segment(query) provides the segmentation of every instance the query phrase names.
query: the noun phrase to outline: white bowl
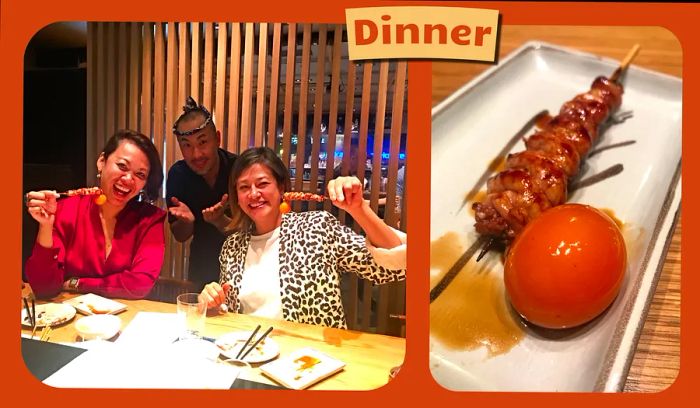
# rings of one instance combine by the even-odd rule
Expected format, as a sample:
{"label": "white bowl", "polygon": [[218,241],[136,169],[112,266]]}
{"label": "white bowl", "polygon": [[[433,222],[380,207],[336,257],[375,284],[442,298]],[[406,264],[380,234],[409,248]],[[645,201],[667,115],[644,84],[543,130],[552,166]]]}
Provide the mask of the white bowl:
{"label": "white bowl", "polygon": [[84,340],[103,339],[110,339],[116,335],[121,329],[121,319],[114,315],[90,315],[77,320],[75,327],[79,334]]}

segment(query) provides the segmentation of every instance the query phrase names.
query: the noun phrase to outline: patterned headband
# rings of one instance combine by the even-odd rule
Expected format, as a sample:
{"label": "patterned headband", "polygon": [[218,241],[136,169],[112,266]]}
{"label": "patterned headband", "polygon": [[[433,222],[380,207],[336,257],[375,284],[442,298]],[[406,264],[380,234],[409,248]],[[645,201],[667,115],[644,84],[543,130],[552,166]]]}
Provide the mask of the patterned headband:
{"label": "patterned headband", "polygon": [[[200,131],[212,122],[212,116],[210,112],[202,105],[198,105],[194,99],[190,96],[189,96],[183,109],[183,113],[178,118],[175,122],[172,129],[173,133],[177,136],[188,136]],[[180,122],[187,114],[194,111],[201,112],[205,117],[205,121],[201,125],[196,128],[186,131],[180,131],[177,129]]]}

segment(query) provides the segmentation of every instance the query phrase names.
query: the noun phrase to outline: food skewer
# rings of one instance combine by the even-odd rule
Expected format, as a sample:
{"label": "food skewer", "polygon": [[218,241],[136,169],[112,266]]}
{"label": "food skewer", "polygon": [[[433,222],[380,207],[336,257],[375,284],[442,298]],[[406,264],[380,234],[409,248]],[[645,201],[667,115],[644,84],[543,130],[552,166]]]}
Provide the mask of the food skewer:
{"label": "food skewer", "polygon": [[507,244],[515,238],[528,222],[547,209],[564,203],[568,192],[567,183],[576,176],[581,162],[589,152],[591,147],[598,139],[600,126],[609,119],[621,104],[623,88],[619,81],[640,49],[636,44],[609,78],[599,77],[594,80],[589,91],[563,104],[558,115],[551,119],[539,130],[525,140],[526,150],[508,155],[505,170],[498,173],[487,181],[487,196],[483,201],[474,203],[472,207],[475,211],[475,227],[478,233],[489,238],[484,244],[477,260],[481,259],[498,241]]}
{"label": "food skewer", "polygon": [[86,187],[56,193],[61,197],[69,197],[78,195],[82,196],[87,195],[99,195],[103,193],[100,187]]}
{"label": "food skewer", "polygon": [[319,194],[304,192],[285,192],[283,195],[283,201],[280,205],[280,211],[285,214],[291,211],[291,206],[289,205],[289,201],[310,201],[323,202],[327,197]]}
{"label": "food skewer", "polygon": [[285,192],[283,195],[283,201],[312,201],[323,202],[328,197],[321,195],[312,193],[304,192]]}

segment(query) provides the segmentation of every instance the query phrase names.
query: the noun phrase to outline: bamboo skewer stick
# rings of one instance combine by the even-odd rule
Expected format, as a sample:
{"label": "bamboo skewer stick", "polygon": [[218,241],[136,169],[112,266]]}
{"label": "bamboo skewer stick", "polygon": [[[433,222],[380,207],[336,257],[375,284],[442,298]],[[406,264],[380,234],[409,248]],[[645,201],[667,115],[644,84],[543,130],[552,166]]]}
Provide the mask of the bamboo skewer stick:
{"label": "bamboo skewer stick", "polygon": [[615,70],[610,79],[613,81],[617,81],[626,71],[632,61],[636,56],[640,49],[640,44],[635,44],[632,48],[627,54],[620,64],[620,66]]}

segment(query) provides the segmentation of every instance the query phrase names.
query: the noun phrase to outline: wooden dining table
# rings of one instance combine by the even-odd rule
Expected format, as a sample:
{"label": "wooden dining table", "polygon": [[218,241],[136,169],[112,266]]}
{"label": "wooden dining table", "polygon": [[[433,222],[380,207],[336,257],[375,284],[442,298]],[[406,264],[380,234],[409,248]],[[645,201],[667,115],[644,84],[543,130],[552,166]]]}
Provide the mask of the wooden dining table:
{"label": "wooden dining table", "polygon": [[[682,54],[681,45],[670,31],[660,27],[532,26],[505,26],[501,27],[499,50],[499,60],[530,40],[542,41],[614,59],[621,60],[636,43],[642,48],[632,64],[681,78],[682,70]],[[652,392],[664,390],[674,382],[678,374],[680,365],[680,294],[681,220],[679,216],[668,252],[625,385],[624,391],[637,392]],[[437,61],[432,63],[432,105],[434,106],[492,65],[483,63]]]}
{"label": "wooden dining table", "polygon": [[[220,313],[209,311],[202,336],[215,339],[227,333],[243,331],[250,332],[260,325],[259,336],[269,327],[274,327],[268,336],[278,344],[281,358],[296,350],[309,347],[346,364],[342,371],[313,385],[308,389],[329,390],[370,390],[378,388],[388,383],[392,370],[403,363],[405,351],[405,339],[401,338],[356,331],[339,329],[232,313]],[[127,306],[126,310],[118,314],[123,332],[139,312],[176,313],[177,305],[147,300],[128,300],[114,299]],[[49,341],[55,343],[74,344],[79,347],[82,339],[75,326],[76,322],[84,316],[79,313],[68,322],[53,327]],[[253,364],[243,368],[239,378],[260,383],[277,384],[262,373],[260,368],[261,364]],[[60,303],[77,295],[64,293],[48,301]],[[31,330],[24,325],[21,332],[25,335],[31,335]]]}

